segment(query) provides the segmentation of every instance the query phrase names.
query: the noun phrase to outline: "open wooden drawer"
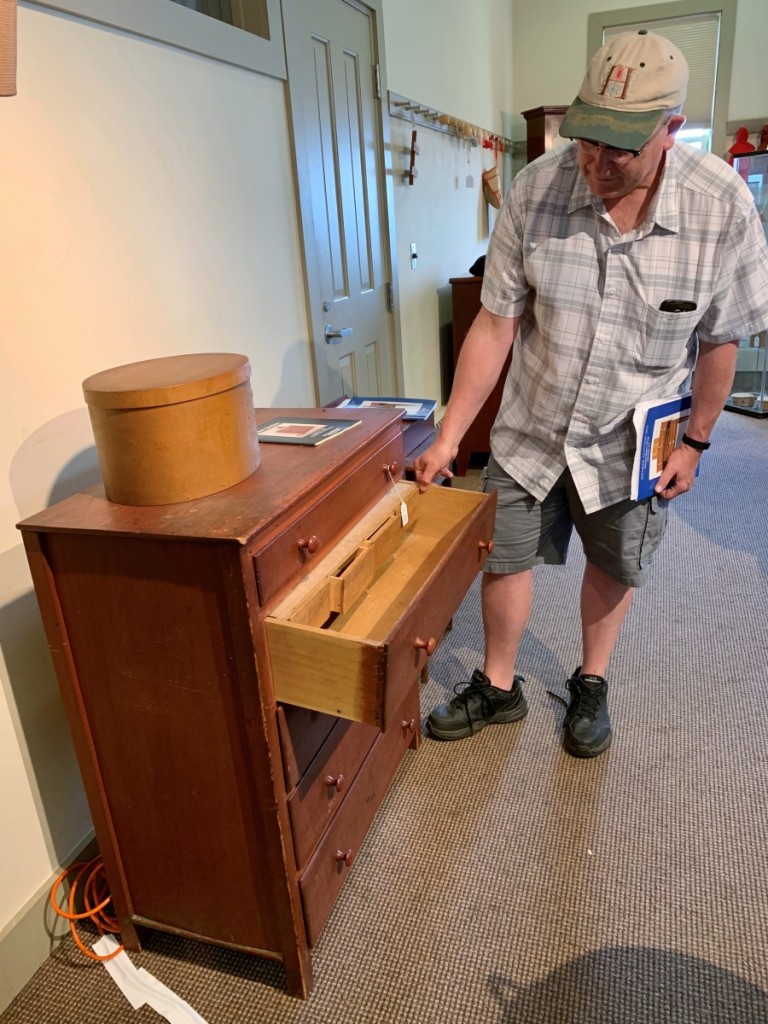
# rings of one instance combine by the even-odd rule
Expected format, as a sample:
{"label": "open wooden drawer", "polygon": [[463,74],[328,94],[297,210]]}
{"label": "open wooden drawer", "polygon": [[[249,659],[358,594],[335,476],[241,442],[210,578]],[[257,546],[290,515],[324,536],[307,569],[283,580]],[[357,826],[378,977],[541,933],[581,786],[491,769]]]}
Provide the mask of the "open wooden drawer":
{"label": "open wooden drawer", "polygon": [[[433,486],[420,495],[415,484],[399,480],[397,488],[380,501],[283,601],[272,609],[265,620],[275,696],[282,701],[384,728],[415,682],[491,548],[496,495]],[[401,501],[407,506],[407,517],[401,514]]]}

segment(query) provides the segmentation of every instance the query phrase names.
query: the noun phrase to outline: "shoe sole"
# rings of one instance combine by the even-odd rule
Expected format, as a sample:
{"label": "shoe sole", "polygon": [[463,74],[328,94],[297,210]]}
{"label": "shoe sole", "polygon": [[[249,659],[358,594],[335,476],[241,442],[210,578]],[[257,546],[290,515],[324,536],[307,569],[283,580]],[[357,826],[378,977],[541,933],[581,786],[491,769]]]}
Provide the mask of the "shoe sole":
{"label": "shoe sole", "polygon": [[521,704],[514,711],[502,713],[492,721],[480,720],[471,730],[468,726],[460,730],[442,731],[438,728],[434,728],[431,722],[427,719],[427,726],[430,733],[433,737],[443,740],[458,740],[474,736],[487,726],[497,724],[511,724],[525,718],[528,713],[527,703],[524,698]]}
{"label": "shoe sole", "polygon": [[611,732],[603,743],[594,748],[590,748],[578,745],[571,739],[567,733],[564,735],[563,746],[567,753],[577,758],[591,758],[596,757],[605,752],[611,746],[613,733]]}

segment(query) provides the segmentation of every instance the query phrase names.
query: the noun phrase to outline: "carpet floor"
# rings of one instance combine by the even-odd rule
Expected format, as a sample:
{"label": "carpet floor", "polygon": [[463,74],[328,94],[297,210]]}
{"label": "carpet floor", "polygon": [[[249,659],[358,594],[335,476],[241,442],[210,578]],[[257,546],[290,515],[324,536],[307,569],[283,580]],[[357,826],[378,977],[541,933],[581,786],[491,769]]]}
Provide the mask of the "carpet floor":
{"label": "carpet floor", "polygon": [[[565,695],[564,682],[580,658],[578,595],[584,557],[576,540],[565,567],[536,570],[534,611],[518,659],[531,712],[521,724],[491,727],[469,740],[446,744],[425,738],[419,750],[407,752],[313,955],[315,987],[306,1003],[286,996],[281,965],[156,933],[132,960],[184,998],[208,1024],[295,1024],[465,1022],[473,1024],[765,1024],[768,1020],[768,579],[768,421],[724,413],[694,491],[672,504],[669,529],[648,584],[638,592],[612,662],[609,680],[615,739],[609,752],[594,761],[576,761],[561,749],[562,704],[547,691]],[[67,938],[0,1018],[2,1024],[145,1024],[162,1019],[149,1007],[133,1010],[101,965],[88,963]],[[476,582],[435,655],[421,697],[424,716],[482,663],[482,631]]]}

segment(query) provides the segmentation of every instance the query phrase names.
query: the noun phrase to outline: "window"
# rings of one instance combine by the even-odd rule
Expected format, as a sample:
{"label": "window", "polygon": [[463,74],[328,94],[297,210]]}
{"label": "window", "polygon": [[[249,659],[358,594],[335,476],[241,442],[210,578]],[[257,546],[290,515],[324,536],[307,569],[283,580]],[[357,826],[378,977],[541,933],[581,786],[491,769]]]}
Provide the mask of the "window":
{"label": "window", "polygon": [[678,138],[698,147],[720,153],[726,150],[726,125],[735,23],[736,0],[720,0],[715,4],[707,4],[701,0],[682,0],[673,3],[605,12],[589,16],[589,57],[608,39],[622,32],[646,28],[669,38],[685,54],[690,70],[688,94],[684,110],[688,122]]}
{"label": "window", "polygon": [[708,128],[693,129],[686,127],[677,133],[678,138],[695,148],[705,150],[711,150],[711,130]]}
{"label": "window", "polygon": [[[57,10],[238,66],[282,79],[287,78],[283,43],[280,0],[128,0],[35,0],[36,6]],[[223,20],[216,15],[206,18],[202,12],[205,7],[207,13],[216,11],[230,15]]]}
{"label": "window", "polygon": [[187,8],[215,19],[245,30],[266,39],[270,39],[269,19],[266,0],[168,0]]}

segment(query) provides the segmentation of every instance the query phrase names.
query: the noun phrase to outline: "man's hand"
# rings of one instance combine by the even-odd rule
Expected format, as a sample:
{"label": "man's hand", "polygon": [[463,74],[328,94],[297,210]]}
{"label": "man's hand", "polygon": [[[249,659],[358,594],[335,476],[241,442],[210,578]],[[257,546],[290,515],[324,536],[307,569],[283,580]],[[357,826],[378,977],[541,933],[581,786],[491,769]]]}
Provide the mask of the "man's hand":
{"label": "man's hand", "polygon": [[439,436],[427,451],[417,458],[414,463],[414,473],[420,492],[424,492],[437,476],[452,478],[453,474],[451,466],[458,453],[458,446],[450,445]]}
{"label": "man's hand", "polygon": [[[692,385],[693,397],[691,412],[686,431],[693,438],[703,440],[709,438],[732,387],[738,350],[738,341],[718,344],[700,341],[698,357]],[[683,443],[672,452],[655,487],[655,493],[666,500],[671,499],[690,490],[693,486],[696,470],[701,453]]]}
{"label": "man's hand", "polygon": [[680,444],[671,454],[654,488],[656,494],[666,500],[670,500],[688,491],[693,487],[696,471],[701,454],[684,444]]}
{"label": "man's hand", "polygon": [[414,461],[414,472],[420,491],[425,491],[438,475],[453,477],[451,466],[458,453],[458,445],[496,384],[517,332],[520,318],[496,316],[482,305],[463,342],[455,372],[451,395],[443,417],[437,439],[425,453]]}

